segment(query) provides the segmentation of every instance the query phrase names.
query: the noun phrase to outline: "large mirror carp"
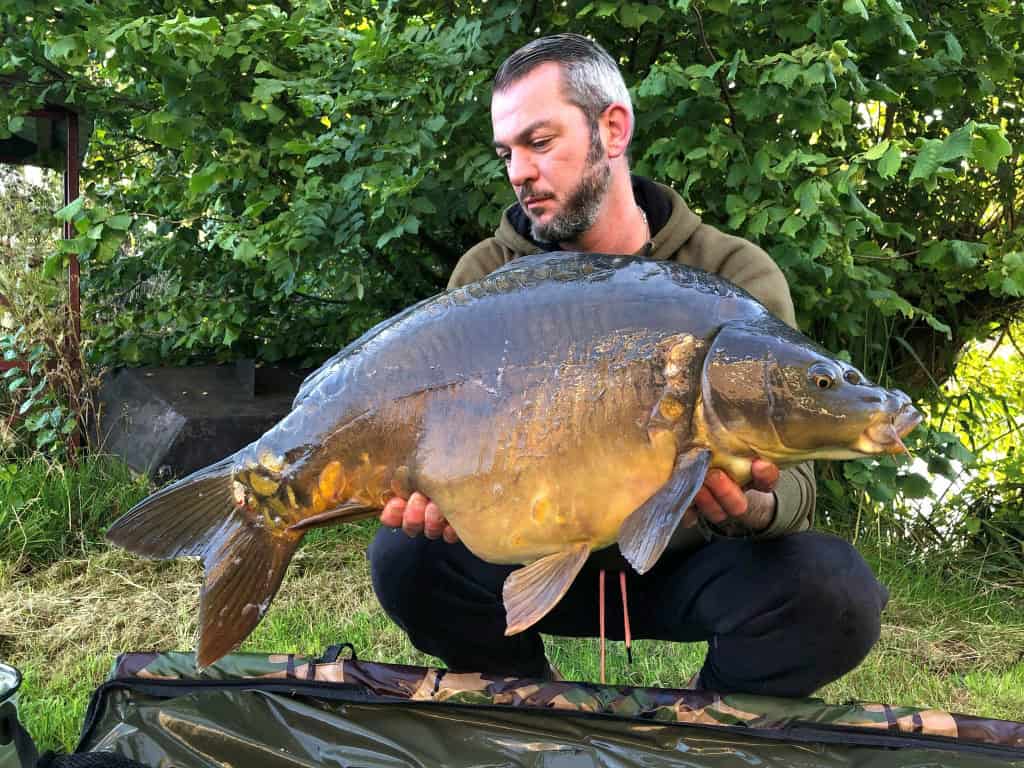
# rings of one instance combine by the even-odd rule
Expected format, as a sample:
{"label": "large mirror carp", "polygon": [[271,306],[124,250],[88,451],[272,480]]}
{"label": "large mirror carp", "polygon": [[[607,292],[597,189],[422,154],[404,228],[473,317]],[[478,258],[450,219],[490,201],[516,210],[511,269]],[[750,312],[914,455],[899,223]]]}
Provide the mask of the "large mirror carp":
{"label": "large mirror carp", "polygon": [[487,562],[526,565],[507,578],[503,592],[509,634],[524,630],[545,615],[563,596],[590,553],[616,543],[633,568],[643,574],[656,563],[711,466],[722,468],[741,484],[749,480],[750,460],[758,455],[783,466],[814,458],[843,459],[904,451],[902,439],[922,418],[903,392],[881,388],[772,315],[750,295],[719,277],[674,263],[590,254],[551,253],[517,259],[478,282],[432,297],[381,323],[338,353],[304,382],[288,415],[248,447],[151,495],[115,522],[107,537],[133,552],[154,558],[201,557],[205,566],[197,663],[206,667],[238,645],[263,617],[304,534],[313,527],[376,516],[390,497],[419,491],[436,501],[466,547]]}

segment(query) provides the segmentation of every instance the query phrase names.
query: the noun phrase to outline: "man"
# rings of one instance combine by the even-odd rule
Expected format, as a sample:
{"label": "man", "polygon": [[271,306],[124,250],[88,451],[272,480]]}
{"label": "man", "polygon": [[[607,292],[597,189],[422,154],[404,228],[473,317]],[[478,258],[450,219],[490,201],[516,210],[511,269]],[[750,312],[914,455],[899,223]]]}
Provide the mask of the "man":
{"label": "man", "polygon": [[[712,470],[656,567],[641,577],[630,570],[625,581],[633,637],[709,642],[708,658],[691,684],[715,690],[802,697],[857,666],[877,640],[886,593],[857,552],[843,540],[809,531],[815,502],[814,476],[808,464],[780,471],[774,464],[757,458],[752,465],[752,488],[742,489],[720,470]],[[480,278],[520,255],[555,250],[627,254],[675,260],[719,274],[748,290],[784,321],[795,327],[795,315],[785,278],[769,256],[752,244],[704,225],[673,190],[630,174],[626,152],[635,126],[629,95],[615,62],[601,47],[583,37],[565,34],[542,38],[522,47],[503,64],[495,77],[491,107],[494,143],[519,202],[506,210],[495,236],[470,249],[456,266],[448,287],[456,287]],[[593,556],[557,607],[530,630],[507,638],[500,586],[514,567],[490,565],[474,557],[460,542],[436,505],[418,493],[407,500],[394,498],[381,513],[382,527],[369,550],[373,583],[382,606],[421,650],[440,657],[451,669],[544,677],[552,674],[539,633],[590,637],[598,634],[598,572],[611,563],[628,571],[615,546]],[[624,637],[622,599],[606,600],[611,637]],[[721,534],[707,541],[700,529],[709,527]],[[699,514],[709,526],[695,526]]]}

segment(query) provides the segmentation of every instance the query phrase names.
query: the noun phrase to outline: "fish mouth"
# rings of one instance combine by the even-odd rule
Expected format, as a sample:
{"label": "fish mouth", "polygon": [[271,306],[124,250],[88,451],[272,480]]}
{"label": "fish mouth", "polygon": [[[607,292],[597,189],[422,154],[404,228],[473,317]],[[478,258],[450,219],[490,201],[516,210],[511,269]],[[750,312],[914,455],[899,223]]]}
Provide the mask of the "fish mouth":
{"label": "fish mouth", "polygon": [[882,414],[871,423],[861,434],[852,447],[855,451],[867,455],[909,453],[902,439],[914,429],[923,419],[923,415],[910,404],[905,404],[896,414]]}

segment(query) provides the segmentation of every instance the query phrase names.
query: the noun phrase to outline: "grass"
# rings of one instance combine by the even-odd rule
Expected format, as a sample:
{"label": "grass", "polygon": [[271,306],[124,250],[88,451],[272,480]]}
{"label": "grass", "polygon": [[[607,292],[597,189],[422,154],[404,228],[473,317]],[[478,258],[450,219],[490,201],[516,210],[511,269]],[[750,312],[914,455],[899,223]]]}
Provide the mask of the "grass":
{"label": "grass", "polygon": [[85,455],[76,466],[63,465],[38,455],[26,460],[0,462],[0,560],[19,568],[30,568],[39,563],[51,562],[62,557],[82,554],[100,540],[107,525],[146,494],[148,485],[145,481],[134,477],[124,463],[108,455]]}
{"label": "grass", "polygon": [[[118,470],[94,468],[85,479],[106,490],[90,489],[85,480],[78,498],[95,510],[80,516],[91,526],[84,536],[74,530],[75,513],[63,514],[68,476],[36,467],[24,482],[41,498],[51,498],[41,485],[56,483],[58,502],[48,521],[59,528],[45,538],[44,548],[27,541],[8,550],[16,555],[0,560],[0,658],[19,667],[26,677],[20,701],[23,720],[43,750],[74,747],[90,693],[102,682],[118,652],[194,648],[201,568],[195,561],[155,562],[142,560],[98,542],[101,529],[138,497],[139,481],[116,479]],[[966,566],[949,567],[934,559],[915,561],[898,549],[873,547],[861,541],[860,548],[891,593],[880,642],[861,666],[817,695],[834,704],[856,700],[939,708],[996,718],[1024,720],[1024,584],[1001,583]],[[439,664],[437,660],[416,651],[378,606],[371,589],[365,548],[377,525],[370,521],[326,531],[314,531],[296,556],[270,612],[241,650],[319,654],[329,643],[353,642],[361,658],[398,663]],[[608,644],[609,683],[681,687],[701,664],[705,646],[640,640],[635,644],[633,665],[627,665],[621,643]],[[568,679],[598,680],[597,640],[547,638],[549,657]],[[50,565],[28,553],[49,553]]]}

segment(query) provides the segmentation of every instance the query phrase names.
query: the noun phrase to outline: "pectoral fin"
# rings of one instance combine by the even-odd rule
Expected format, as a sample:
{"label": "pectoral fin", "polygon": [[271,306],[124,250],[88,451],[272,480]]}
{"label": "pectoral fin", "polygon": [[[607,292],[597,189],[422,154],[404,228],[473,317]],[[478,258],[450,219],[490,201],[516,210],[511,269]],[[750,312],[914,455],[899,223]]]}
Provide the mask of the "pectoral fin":
{"label": "pectoral fin", "polygon": [[638,573],[643,574],[652,568],[664,550],[688,507],[703,483],[711,458],[711,452],[705,448],[694,448],[678,455],[670,478],[661,488],[627,518],[620,529],[618,541],[620,551]]}
{"label": "pectoral fin", "polygon": [[559,601],[569,588],[585,562],[590,551],[590,545],[579,543],[564,551],[547,556],[511,573],[505,580],[503,588],[503,598],[506,610],[506,635],[512,635],[527,629],[546,615]]}

